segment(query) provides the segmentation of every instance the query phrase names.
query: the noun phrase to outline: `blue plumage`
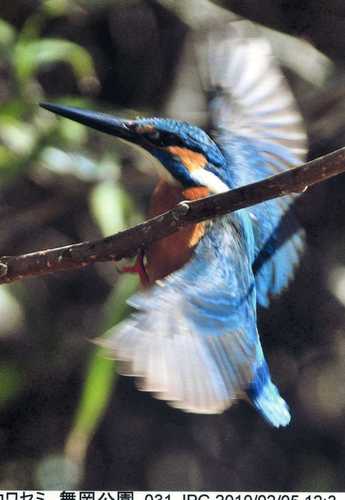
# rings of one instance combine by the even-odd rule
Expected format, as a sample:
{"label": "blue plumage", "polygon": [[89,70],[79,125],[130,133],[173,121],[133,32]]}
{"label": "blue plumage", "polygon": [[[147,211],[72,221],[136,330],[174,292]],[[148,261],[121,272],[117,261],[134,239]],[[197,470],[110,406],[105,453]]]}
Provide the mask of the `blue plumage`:
{"label": "blue plumage", "polygon": [[[191,260],[182,268],[133,299],[130,304],[140,311],[130,322],[118,327],[107,342],[108,350],[125,363],[125,372],[141,377],[141,388],[153,392],[173,405],[186,411],[209,413],[221,412],[239,397],[247,398],[269,423],[276,427],[288,425],[290,418],[289,408],[272,382],[257,332],[256,319],[256,305],[268,306],[271,296],[280,293],[291,278],[303,246],[303,233],[293,216],[292,197],[285,197],[263,203],[208,223],[204,236],[197,247]],[[149,144],[145,146],[184,186],[199,185],[208,187],[211,192],[219,192],[254,182],[298,164],[304,157],[306,141],[303,125],[292,96],[272,58],[268,44],[260,38],[248,38],[232,29],[229,33],[218,32],[206,41],[210,55],[205,88],[209,89],[209,120],[213,138],[190,123],[163,119],[147,119],[145,123],[169,135],[169,140],[188,150],[202,154],[207,159],[203,168],[190,168],[182,158]],[[148,355],[145,363],[139,361],[139,353]]]}
{"label": "blue plumage", "polygon": [[[292,276],[303,246],[303,233],[293,216],[292,196],[269,201],[205,223],[192,255],[186,263],[132,298],[129,303],[135,310],[131,317],[118,325],[103,342],[112,356],[119,360],[122,373],[138,377],[141,389],[153,392],[156,396],[185,411],[199,413],[220,413],[239,398],[248,399],[267,421],[276,427],[288,425],[290,418],[289,409],[271,380],[269,369],[263,353],[257,329],[256,305],[268,306],[271,296],[280,293]],[[121,120],[97,113],[47,104],[46,108],[141,146],[154,156],[170,174],[171,192],[185,193],[190,189],[206,188],[209,193],[221,192],[257,181],[298,164],[304,158],[306,139],[303,124],[293,98],[272,58],[270,48],[264,40],[248,35],[237,22],[236,27],[207,34],[208,63],[205,71],[200,71],[209,96],[209,114],[210,134],[185,121],[156,118]],[[198,46],[205,56],[205,47],[199,41]]]}
{"label": "blue plumage", "polygon": [[[184,146],[193,151],[203,153],[210,163],[223,168],[224,160],[223,155],[215,141],[202,129],[187,122],[164,118],[139,118],[138,121],[143,127],[148,126],[152,126],[163,135],[164,133],[171,134],[171,141],[179,139],[179,144]],[[157,152],[157,148],[152,148],[153,153]]]}
{"label": "blue plumage", "polygon": [[138,311],[131,321],[121,325],[106,343],[108,351],[121,361],[120,373],[144,377],[139,388],[153,392],[160,398],[167,400],[173,406],[193,413],[218,413],[224,411],[230,403],[245,394],[268,422],[277,427],[288,424],[290,417],[288,407],[271,380],[268,367],[263,355],[256,324],[256,286],[252,266],[255,255],[255,243],[252,223],[246,211],[242,211],[209,223],[205,235],[197,247],[191,261],[180,270],[170,275],[153,287],[134,296],[128,303]]}
{"label": "blue plumage", "polygon": [[276,427],[287,425],[291,419],[289,409],[286,403],[279,394],[277,387],[273,384],[271,380],[268,366],[265,360],[263,359],[262,364],[257,369],[255,375],[246,392],[249,399],[257,410],[260,412],[267,422]]}
{"label": "blue plumage", "polygon": [[[295,218],[292,203],[293,197],[289,196],[282,198],[271,200],[252,207],[247,210],[251,218],[255,237],[255,259],[253,265],[256,281],[257,299],[260,304],[266,308],[269,304],[270,295],[279,294],[287,285],[299,260],[300,255],[303,248],[304,232],[299,226]],[[275,163],[275,171],[265,160],[261,148],[266,145],[246,138],[221,132],[219,138],[225,156],[227,160],[228,169],[224,169],[223,174],[224,181],[233,188],[242,186],[249,183],[258,181],[273,174],[284,170],[284,163]],[[282,155],[281,148],[271,145],[270,152]],[[292,161],[291,153],[285,152],[286,156]]]}

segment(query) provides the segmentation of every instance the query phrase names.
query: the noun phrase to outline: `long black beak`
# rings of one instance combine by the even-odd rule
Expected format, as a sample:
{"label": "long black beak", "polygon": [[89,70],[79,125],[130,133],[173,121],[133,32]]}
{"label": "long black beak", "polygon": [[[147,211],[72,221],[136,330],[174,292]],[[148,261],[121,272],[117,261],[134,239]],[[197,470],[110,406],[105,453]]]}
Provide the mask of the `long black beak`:
{"label": "long black beak", "polygon": [[102,132],[133,142],[137,142],[138,136],[132,128],[132,130],[128,127],[132,122],[129,120],[122,120],[103,113],[86,110],[80,108],[46,103],[40,103],[41,107],[56,114],[75,121]]}

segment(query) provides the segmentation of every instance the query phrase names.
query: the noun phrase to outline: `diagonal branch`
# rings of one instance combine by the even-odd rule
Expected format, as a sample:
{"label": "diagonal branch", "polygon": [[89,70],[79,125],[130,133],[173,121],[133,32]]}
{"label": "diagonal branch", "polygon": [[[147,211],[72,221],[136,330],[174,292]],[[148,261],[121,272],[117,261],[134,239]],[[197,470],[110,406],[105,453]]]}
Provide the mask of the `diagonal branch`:
{"label": "diagonal branch", "polygon": [[115,261],[135,255],[140,249],[149,246],[152,242],[172,234],[185,225],[202,221],[241,209],[278,197],[290,194],[303,192],[310,186],[339,174],[345,171],[345,147],[324,156],[313,160],[300,166],[252,184],[247,185],[237,189],[191,202],[182,202],[171,210],[136,226],[103,239],[95,241],[87,241],[62,247],[44,250],[22,255],[0,257],[0,284],[12,282],[26,277],[44,275],[55,272],[85,267],[96,262]]}

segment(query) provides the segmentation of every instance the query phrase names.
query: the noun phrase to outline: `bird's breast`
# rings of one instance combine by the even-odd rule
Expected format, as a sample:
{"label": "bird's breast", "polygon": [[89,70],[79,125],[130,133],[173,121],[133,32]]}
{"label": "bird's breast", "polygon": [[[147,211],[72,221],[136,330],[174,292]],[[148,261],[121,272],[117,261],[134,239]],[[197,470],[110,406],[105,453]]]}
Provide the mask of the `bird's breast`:
{"label": "bird's breast", "polygon": [[[150,283],[162,278],[182,267],[191,257],[193,250],[204,234],[205,227],[205,223],[196,223],[182,228],[177,232],[154,243],[147,249],[146,254],[147,261],[146,266],[146,270]],[[207,196],[209,193],[208,189],[203,187],[184,188],[170,184],[165,181],[161,180],[157,185],[152,196],[149,211],[149,216],[154,217],[174,207],[180,202],[184,200],[195,200]]]}

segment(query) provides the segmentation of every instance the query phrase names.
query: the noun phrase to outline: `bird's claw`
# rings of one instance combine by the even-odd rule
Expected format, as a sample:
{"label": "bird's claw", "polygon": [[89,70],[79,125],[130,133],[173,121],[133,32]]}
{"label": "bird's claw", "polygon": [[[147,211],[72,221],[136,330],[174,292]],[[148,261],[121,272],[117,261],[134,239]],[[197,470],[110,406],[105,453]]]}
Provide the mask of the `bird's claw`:
{"label": "bird's claw", "polygon": [[125,266],[120,269],[117,266],[118,272],[123,273],[139,274],[140,281],[143,286],[148,286],[149,284],[149,278],[146,271],[145,267],[144,258],[144,253],[142,250],[137,256],[134,264],[129,266]]}

